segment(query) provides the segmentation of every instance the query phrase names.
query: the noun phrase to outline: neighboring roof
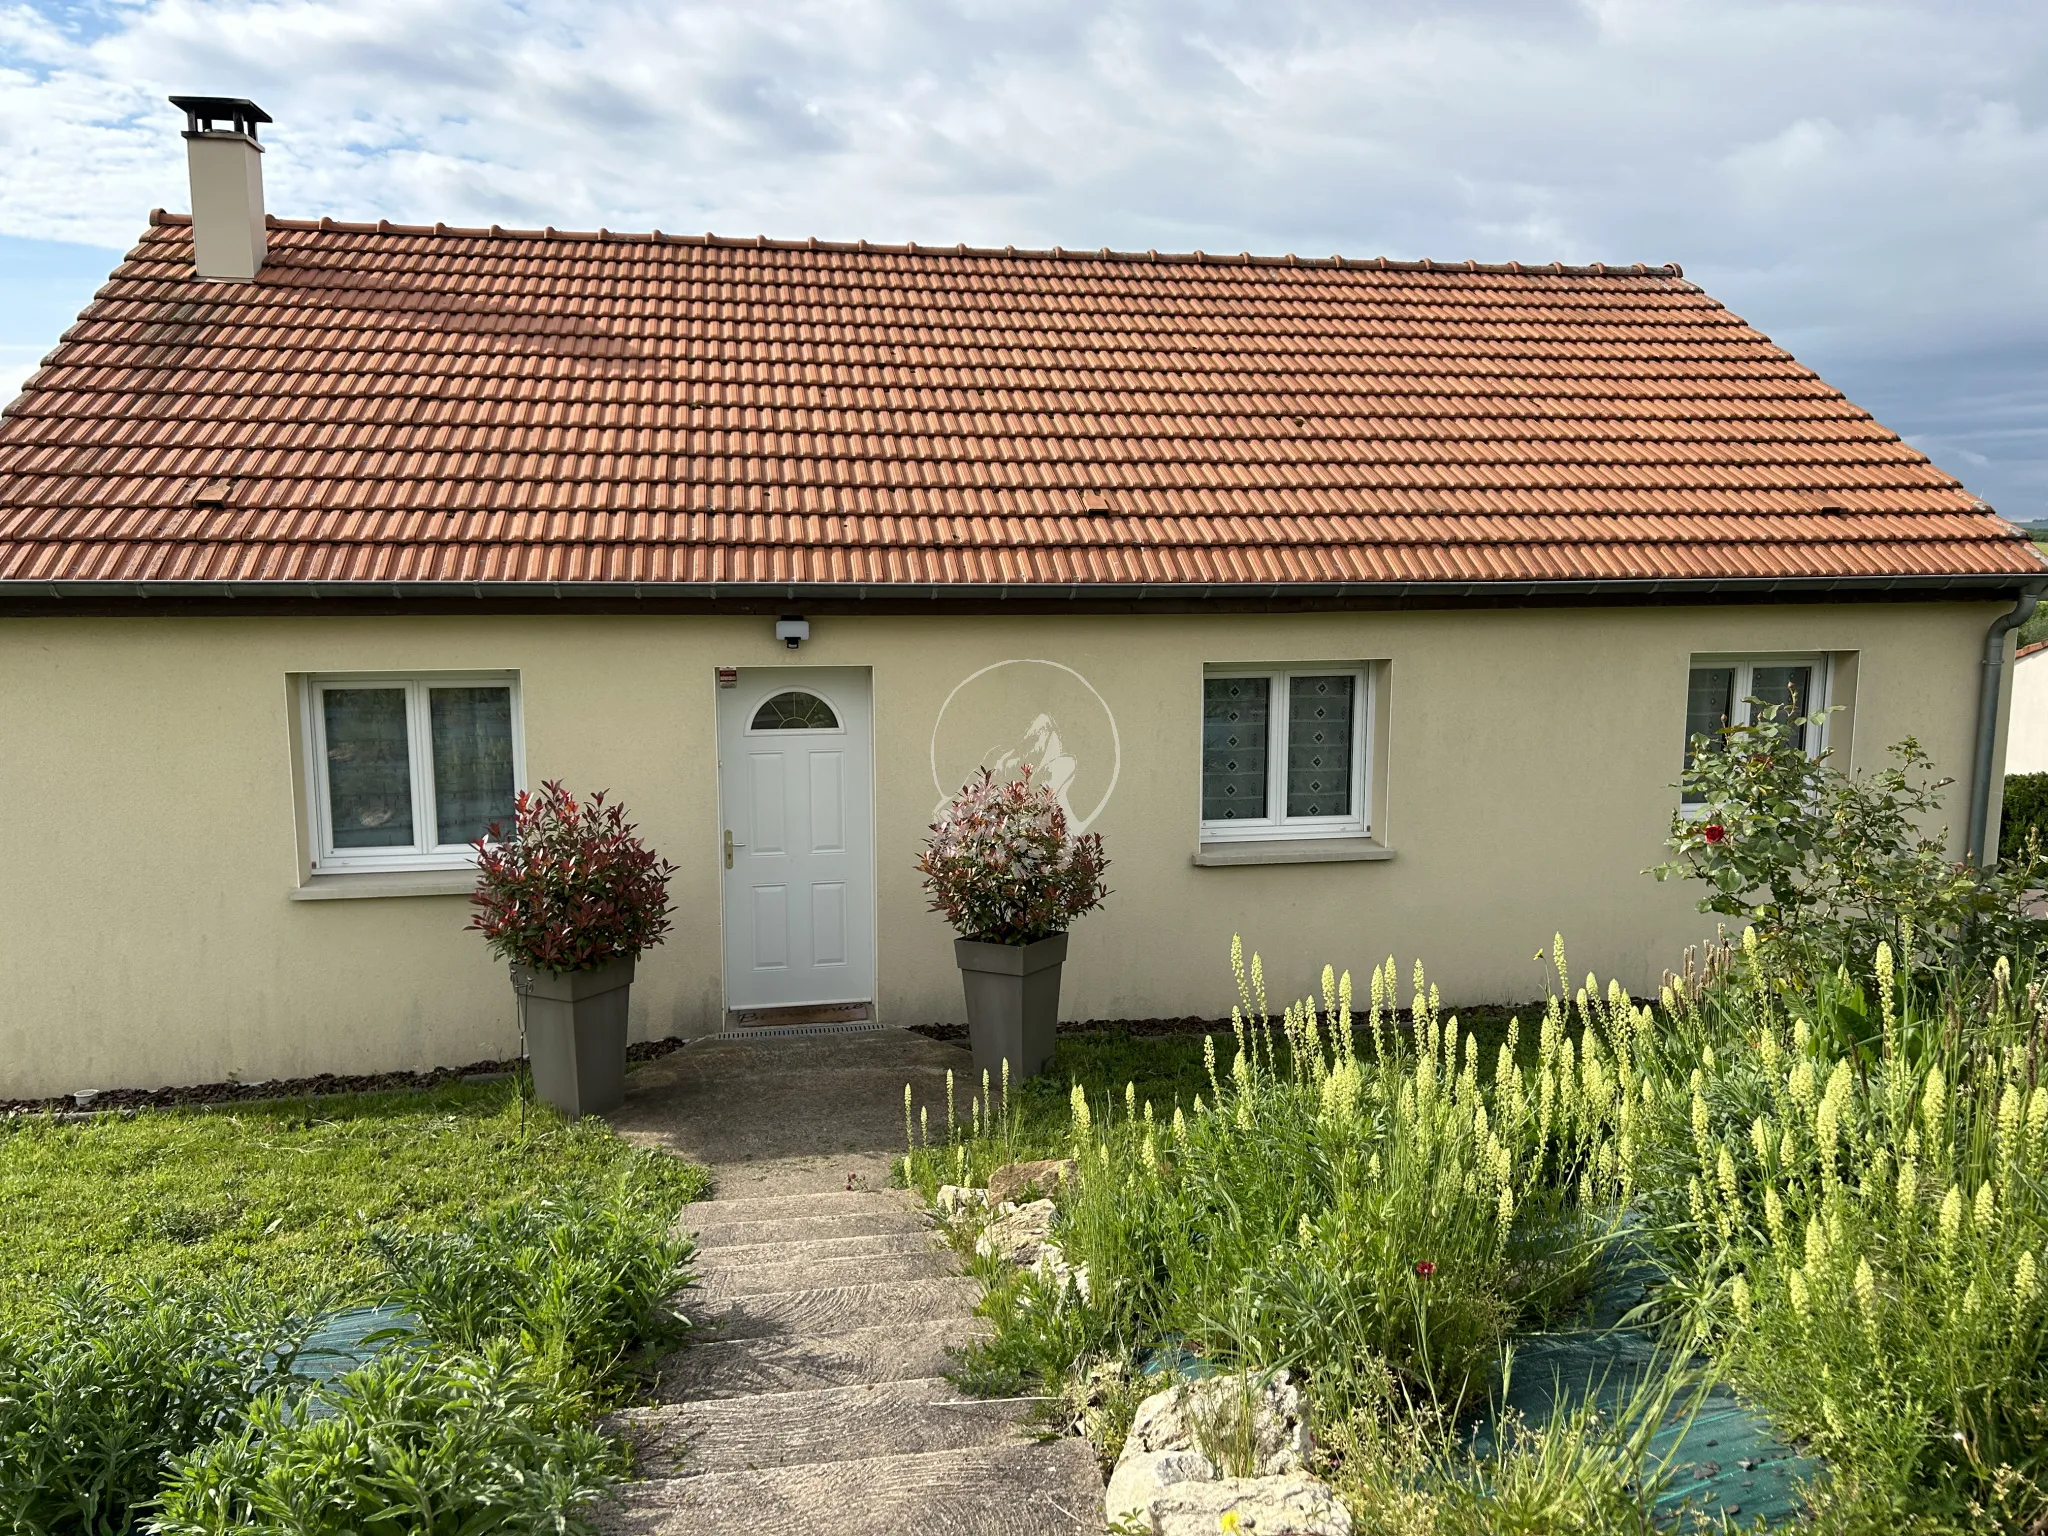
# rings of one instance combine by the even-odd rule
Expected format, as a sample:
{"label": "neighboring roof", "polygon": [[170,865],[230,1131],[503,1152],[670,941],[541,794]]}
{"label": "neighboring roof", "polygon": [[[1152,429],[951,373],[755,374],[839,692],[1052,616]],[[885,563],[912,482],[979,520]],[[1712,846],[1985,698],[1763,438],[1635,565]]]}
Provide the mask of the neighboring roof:
{"label": "neighboring roof", "polygon": [[1911,448],[1669,267],[1535,267],[1141,253],[944,249],[270,220],[268,263],[251,285],[195,280],[188,218],[161,213],[0,423],[0,582],[71,583],[544,583],[1058,587],[1587,583],[2025,579],[2048,570],[2030,544]]}
{"label": "neighboring roof", "polygon": [[2033,642],[2019,648],[2014,655],[2016,660],[2030,657],[2048,650],[2048,640]]}

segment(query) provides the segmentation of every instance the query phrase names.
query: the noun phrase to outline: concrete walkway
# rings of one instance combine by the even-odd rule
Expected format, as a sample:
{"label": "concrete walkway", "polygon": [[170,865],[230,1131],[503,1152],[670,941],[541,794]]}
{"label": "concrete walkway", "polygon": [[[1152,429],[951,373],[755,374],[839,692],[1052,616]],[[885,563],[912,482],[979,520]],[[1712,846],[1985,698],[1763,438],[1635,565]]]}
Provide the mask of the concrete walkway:
{"label": "concrete walkway", "polygon": [[966,1103],[969,1053],[896,1030],[871,1035],[694,1046],[635,1071],[615,1126],[633,1141],[710,1164],[715,1197],[686,1210],[681,1226],[698,1240],[700,1285],[687,1304],[706,1332],[662,1364],[651,1405],[627,1410],[614,1420],[634,1445],[640,1477],[599,1523],[620,1536],[666,1536],[725,1531],[794,1536],[845,1531],[919,1532],[921,1536],[1073,1536],[1102,1530],[1102,1483],[1091,1447],[1076,1438],[1039,1443],[1022,1431],[1026,1405],[973,1401],[945,1379],[951,1353],[986,1326],[971,1315],[980,1293],[910,1196],[888,1189],[889,1161],[903,1149],[903,1084],[942,1119],[948,1066]]}
{"label": "concrete walkway", "polygon": [[706,1043],[643,1064],[629,1074],[625,1105],[608,1119],[629,1142],[710,1165],[717,1199],[845,1191],[852,1175],[855,1188],[887,1189],[891,1160],[905,1151],[903,1089],[910,1082],[920,1105],[931,1106],[934,1120],[943,1123],[946,1070],[955,1070],[962,1113],[971,1095],[971,1054],[962,1046],[936,1042],[895,1028],[863,1035]]}

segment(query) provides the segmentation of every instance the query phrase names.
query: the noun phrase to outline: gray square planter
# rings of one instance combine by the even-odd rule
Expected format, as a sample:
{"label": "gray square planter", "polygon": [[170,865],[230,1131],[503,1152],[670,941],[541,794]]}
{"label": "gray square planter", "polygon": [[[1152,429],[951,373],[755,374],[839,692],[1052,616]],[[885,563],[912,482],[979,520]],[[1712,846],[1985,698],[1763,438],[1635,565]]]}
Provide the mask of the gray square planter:
{"label": "gray square planter", "polygon": [[1063,962],[1067,955],[1068,935],[1063,933],[1026,945],[1011,945],[956,938],[956,957],[963,979],[975,1073],[986,1070],[993,1081],[1000,1080],[1003,1060],[1008,1060],[1013,1079],[1036,1076],[1050,1064],[1054,1049]]}
{"label": "gray square planter", "polygon": [[536,1096],[574,1119],[615,1109],[622,1103],[626,1062],[629,989],[634,976],[634,960],[625,958],[594,970],[558,974],[512,966],[513,988],[522,995],[529,1059]]}

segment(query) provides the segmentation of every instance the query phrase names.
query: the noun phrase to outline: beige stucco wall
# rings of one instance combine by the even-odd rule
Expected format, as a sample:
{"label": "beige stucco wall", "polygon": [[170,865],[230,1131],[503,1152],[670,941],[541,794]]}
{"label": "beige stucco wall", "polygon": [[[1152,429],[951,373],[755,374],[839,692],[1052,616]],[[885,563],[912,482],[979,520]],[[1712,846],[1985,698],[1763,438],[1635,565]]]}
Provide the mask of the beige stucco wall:
{"label": "beige stucco wall", "polygon": [[[1114,899],[1077,928],[1067,972],[1066,1017],[1154,1016],[1228,1011],[1227,941],[1235,930],[1265,954],[1278,991],[1306,987],[1325,960],[1360,971],[1388,954],[1426,960],[1451,1000],[1522,999],[1541,992],[1545,970],[1530,957],[1562,929],[1575,964],[1644,988],[1713,924],[1692,911],[1692,893],[1648,880],[1673,806],[1689,657],[1702,652],[1827,651],[1853,661],[1855,760],[1912,731],[1956,775],[1968,773],[1978,649],[1997,603],[1246,616],[819,618],[800,654],[776,645],[768,618],[576,617],[0,620],[0,1096],[458,1063],[510,1053],[516,1036],[510,990],[453,896],[310,902],[286,899],[302,878],[288,676],[338,671],[516,669],[521,676],[528,777],[612,790],[677,864],[675,937],[643,960],[633,1002],[635,1037],[708,1032],[722,1025],[714,710],[716,666],[847,665],[873,668],[877,773],[878,1010],[895,1023],[960,1017],[947,933],[927,910],[910,865],[945,781],[1053,714],[1074,772],[1069,796],[1084,815],[1116,779],[1093,824],[1110,848]],[[1204,663],[1382,662],[1381,825],[1389,862],[1194,868]]]}

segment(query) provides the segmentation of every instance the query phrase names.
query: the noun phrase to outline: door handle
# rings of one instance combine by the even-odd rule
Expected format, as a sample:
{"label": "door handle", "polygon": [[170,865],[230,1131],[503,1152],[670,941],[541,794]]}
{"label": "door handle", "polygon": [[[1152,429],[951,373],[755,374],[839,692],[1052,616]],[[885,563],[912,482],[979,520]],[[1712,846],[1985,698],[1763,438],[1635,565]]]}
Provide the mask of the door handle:
{"label": "door handle", "polygon": [[731,830],[727,828],[724,832],[724,867],[729,870],[735,866],[733,856],[735,848],[747,846],[742,843],[736,843]]}

